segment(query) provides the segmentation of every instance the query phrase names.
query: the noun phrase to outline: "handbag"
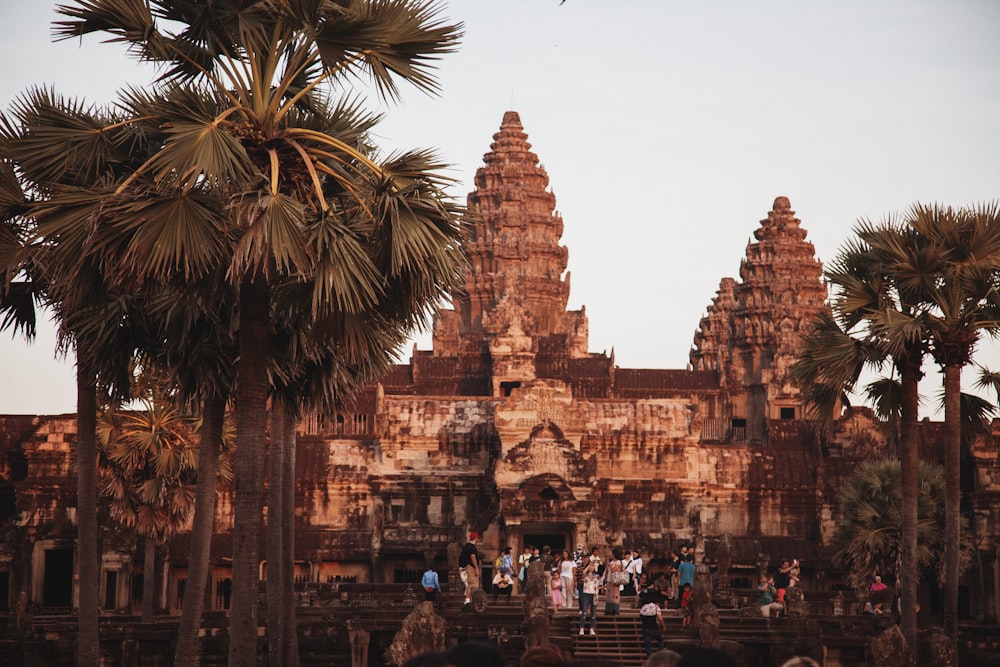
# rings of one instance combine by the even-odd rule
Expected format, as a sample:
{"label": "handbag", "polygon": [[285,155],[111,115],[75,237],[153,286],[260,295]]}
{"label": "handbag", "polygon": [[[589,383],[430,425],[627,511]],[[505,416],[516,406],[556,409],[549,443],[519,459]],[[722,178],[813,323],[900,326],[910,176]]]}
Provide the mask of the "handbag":
{"label": "handbag", "polygon": [[607,581],[609,585],[626,585],[628,582],[628,573],[623,570],[625,569],[620,569],[612,571],[610,569],[607,576]]}

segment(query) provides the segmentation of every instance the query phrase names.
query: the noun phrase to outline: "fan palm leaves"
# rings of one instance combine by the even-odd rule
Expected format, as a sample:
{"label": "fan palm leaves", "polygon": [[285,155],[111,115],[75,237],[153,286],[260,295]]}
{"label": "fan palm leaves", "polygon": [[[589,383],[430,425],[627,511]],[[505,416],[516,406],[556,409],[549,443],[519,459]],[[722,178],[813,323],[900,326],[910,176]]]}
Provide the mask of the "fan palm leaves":
{"label": "fan palm leaves", "polygon": [[971,364],[977,342],[984,332],[992,336],[1000,330],[1000,208],[996,202],[959,210],[939,205],[914,205],[909,216],[912,225],[940,255],[928,263],[931,271],[913,270],[911,280],[919,285],[927,305],[927,326],[931,343],[931,352],[943,371],[946,435],[944,458],[948,501],[946,536],[945,626],[952,643],[956,647],[961,533],[961,475],[962,409],[961,374],[964,367]]}
{"label": "fan palm leaves", "polygon": [[854,227],[855,237],[846,242],[825,272],[832,289],[832,314],[820,316],[804,339],[800,358],[793,368],[793,375],[804,388],[804,396],[826,425],[832,422],[837,399],[855,390],[863,369],[890,370],[892,376],[872,382],[866,390],[870,397],[876,397],[880,416],[892,415],[892,422],[897,425],[902,474],[902,534],[899,576],[902,599],[902,631],[911,646],[915,646],[916,634],[918,447],[917,427],[919,403],[918,389],[923,358],[927,348],[921,324],[923,315],[917,293],[909,284],[898,279],[895,268],[900,264],[920,264],[922,250],[915,235],[897,217],[889,216],[878,224],[863,219]]}
{"label": "fan palm leaves", "polygon": [[[127,127],[140,148],[128,176],[110,181],[89,231],[91,254],[117,285],[141,286],[222,273],[235,306],[238,355],[236,406],[238,439],[233,562],[234,587],[229,664],[254,664],[257,629],[257,519],[261,504],[266,404],[274,371],[274,294],[288,285],[310,286],[309,310],[291,319],[296,322],[378,312],[381,325],[397,329],[419,321],[444,293],[459,283],[464,261],[458,247],[457,208],[444,196],[438,163],[422,151],[381,159],[368,142],[367,132],[378,118],[363,114],[344,87],[360,74],[370,77],[380,95],[395,98],[397,80],[407,80],[425,91],[434,91],[433,61],[455,48],[461,27],[440,21],[433,3],[396,0],[181,1],[91,0],[62,6],[54,33],[63,39],[102,31],[139,58],[161,63],[161,79],[151,90],[127,90],[119,101]],[[117,133],[119,125],[108,124],[95,132]]]}
{"label": "fan palm leaves", "polygon": [[[993,336],[1000,324],[997,287],[1000,265],[1000,225],[996,203],[962,209],[916,204],[901,219],[891,218],[877,225],[864,221],[855,228],[857,238],[848,242],[827,274],[835,290],[833,324],[819,321],[813,347],[807,347],[798,371],[801,382],[822,382],[832,377],[831,387],[852,389],[858,376],[844,370],[855,366],[826,358],[817,349],[824,328],[839,327],[844,334],[858,333],[858,339],[871,344],[900,371],[901,411],[900,420],[904,487],[915,492],[916,456],[915,425],[917,404],[916,383],[920,376],[920,361],[925,353],[931,353],[944,372],[946,443],[944,459],[947,484],[947,540],[946,624],[951,638],[956,636],[960,525],[959,459],[962,428],[960,378],[961,368],[971,362],[975,346],[984,331]],[[906,526],[916,520],[911,509],[904,512],[904,538],[903,569],[903,630],[911,644],[915,635],[914,597],[909,594],[908,551],[915,547]],[[886,409],[894,392],[878,392]],[[854,354],[852,364],[867,361],[861,354]]]}
{"label": "fan palm leaves", "polygon": [[[2,161],[15,176],[24,195],[12,208],[18,217],[16,263],[13,268],[26,290],[20,294],[18,317],[21,321],[36,302],[48,307],[58,322],[60,348],[75,351],[77,364],[77,469],[78,473],[79,625],[77,657],[80,665],[97,665],[99,658],[98,623],[99,556],[97,538],[96,419],[98,396],[126,396],[131,358],[140,324],[133,302],[107,282],[99,261],[87,252],[91,220],[110,184],[121,171],[127,171],[131,153],[124,139],[129,131],[116,123],[109,112],[60,97],[40,88],[21,95],[0,121],[0,146]],[[4,285],[5,307],[11,295],[19,296]],[[3,215],[6,229],[11,229],[8,207]],[[9,263],[5,262],[8,281],[12,274]]]}
{"label": "fan palm leaves", "polygon": [[[861,590],[877,575],[900,572],[902,567],[902,481],[899,461],[893,458],[865,461],[844,483],[839,492],[840,509],[838,521],[831,544],[837,558],[849,571],[852,585]],[[943,548],[945,502],[943,468],[922,462],[919,471],[919,482],[916,563],[920,572],[936,563]]]}

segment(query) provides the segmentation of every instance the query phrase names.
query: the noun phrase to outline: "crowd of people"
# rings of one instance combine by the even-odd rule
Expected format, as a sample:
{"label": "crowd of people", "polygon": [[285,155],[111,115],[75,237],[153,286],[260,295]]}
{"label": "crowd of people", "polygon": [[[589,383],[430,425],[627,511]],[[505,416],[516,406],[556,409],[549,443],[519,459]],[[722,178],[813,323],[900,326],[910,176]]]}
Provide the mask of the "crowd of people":
{"label": "crowd of people", "polygon": [[[598,597],[604,595],[604,615],[620,615],[622,596],[633,597],[639,612],[642,637],[647,658],[646,667],[728,667],[737,663],[723,651],[709,649],[690,651],[683,657],[665,648],[663,610],[673,608],[682,614],[684,627],[690,625],[690,601],[696,572],[694,548],[685,545],[677,552],[672,552],[665,571],[650,578],[640,550],[613,548],[606,562],[596,546],[590,552],[562,550],[554,552],[549,546],[539,548],[526,544],[523,551],[515,560],[510,547],[503,548],[495,560],[492,587],[494,602],[504,596],[508,602],[515,586],[524,593],[528,569],[532,562],[541,560],[546,571],[546,595],[550,596],[553,613],[572,611],[579,614],[579,634],[596,635]],[[472,642],[459,645],[446,652],[418,656],[406,663],[405,667],[489,667],[506,665],[496,646]],[[759,605],[764,616],[783,615],[788,591],[800,584],[799,560],[785,560],[773,575],[761,574]],[[471,604],[473,593],[481,585],[482,567],[478,533],[472,532],[459,555],[459,574],[465,588],[465,605]],[[570,660],[551,644],[526,650],[520,661],[521,667],[613,667],[613,663]],[[422,579],[426,599],[434,601],[441,588],[437,573],[429,566]],[[781,667],[815,667],[816,663],[807,658],[795,658]],[[885,587],[878,577],[871,590]]]}
{"label": "crowd of people", "polygon": [[786,612],[786,598],[789,590],[798,586],[801,577],[799,560],[784,560],[776,572],[772,575],[761,573],[758,588],[759,594],[758,605],[764,617],[782,617]]}
{"label": "crowd of people", "polygon": [[[503,597],[508,601],[516,586],[523,594],[529,565],[535,561],[542,561],[546,573],[546,590],[554,614],[569,612],[579,614],[579,634],[596,635],[599,601],[603,599],[603,614],[612,616],[621,614],[622,596],[633,597],[643,619],[644,634],[648,633],[647,654],[651,654],[656,646],[662,647],[662,608],[672,606],[684,615],[684,626],[690,623],[689,605],[695,570],[693,547],[684,546],[672,554],[665,571],[650,579],[641,552],[637,549],[612,548],[610,558],[605,559],[597,547],[588,552],[579,549],[572,553],[568,550],[553,550],[547,546],[541,548],[528,544],[515,560],[510,547],[503,548],[494,562],[492,589],[494,602]],[[479,534],[472,533],[460,556],[460,574],[465,585],[465,602],[470,605],[472,592],[478,585],[481,574],[481,559],[478,549]],[[429,600],[436,594],[433,583],[424,581]]]}

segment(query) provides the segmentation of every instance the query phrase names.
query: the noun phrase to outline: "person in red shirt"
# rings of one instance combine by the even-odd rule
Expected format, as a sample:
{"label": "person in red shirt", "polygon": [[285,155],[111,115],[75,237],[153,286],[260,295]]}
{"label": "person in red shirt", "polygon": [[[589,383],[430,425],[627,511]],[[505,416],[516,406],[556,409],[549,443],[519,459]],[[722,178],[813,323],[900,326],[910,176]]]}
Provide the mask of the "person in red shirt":
{"label": "person in red shirt", "polygon": [[681,595],[680,606],[683,614],[682,627],[689,627],[691,620],[691,612],[690,605],[692,589],[689,584],[685,584]]}

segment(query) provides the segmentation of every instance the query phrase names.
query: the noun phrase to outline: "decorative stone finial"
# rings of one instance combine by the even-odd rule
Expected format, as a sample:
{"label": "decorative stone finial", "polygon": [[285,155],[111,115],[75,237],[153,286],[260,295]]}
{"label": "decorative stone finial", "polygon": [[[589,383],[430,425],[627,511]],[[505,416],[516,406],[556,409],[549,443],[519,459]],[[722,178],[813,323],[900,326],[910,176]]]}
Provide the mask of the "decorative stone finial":
{"label": "decorative stone finial", "polygon": [[505,111],[500,128],[504,128],[510,126],[515,126],[519,129],[524,129],[517,111]]}
{"label": "decorative stone finial", "polygon": [[788,197],[782,196],[778,196],[774,201],[772,208],[774,211],[785,210],[790,210],[791,208],[790,201]]}

